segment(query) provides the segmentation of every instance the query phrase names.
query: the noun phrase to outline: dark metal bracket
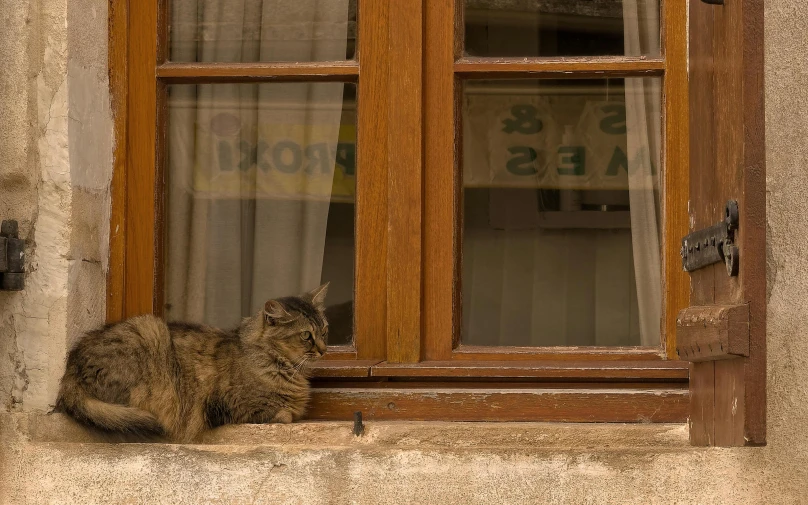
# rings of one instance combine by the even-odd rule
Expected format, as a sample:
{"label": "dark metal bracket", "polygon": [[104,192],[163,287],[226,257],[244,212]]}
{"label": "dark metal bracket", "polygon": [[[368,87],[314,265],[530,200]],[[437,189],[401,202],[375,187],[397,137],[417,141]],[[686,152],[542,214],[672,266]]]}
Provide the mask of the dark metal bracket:
{"label": "dark metal bracket", "polygon": [[25,241],[18,238],[18,224],[16,220],[4,220],[0,226],[0,289],[10,291],[20,291],[24,289]]}
{"label": "dark metal bracket", "polygon": [[362,412],[357,410],[354,414],[354,423],[352,431],[355,436],[359,437],[364,433],[365,427],[362,420]]}
{"label": "dark metal bracket", "polygon": [[739,271],[739,250],[735,242],[735,232],[738,228],[739,222],[739,212],[737,200],[729,200],[726,205],[724,220],[710,227],[695,231],[687,235],[682,241],[681,255],[685,271],[691,272],[719,262],[725,262],[728,276],[737,276]]}

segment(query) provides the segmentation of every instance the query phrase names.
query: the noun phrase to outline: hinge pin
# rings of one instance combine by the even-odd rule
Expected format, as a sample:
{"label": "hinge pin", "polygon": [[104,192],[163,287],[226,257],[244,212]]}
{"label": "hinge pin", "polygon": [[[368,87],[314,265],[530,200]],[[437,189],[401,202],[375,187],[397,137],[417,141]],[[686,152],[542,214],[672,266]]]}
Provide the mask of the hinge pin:
{"label": "hinge pin", "polygon": [[725,206],[725,217],[723,221],[707,228],[692,232],[683,239],[680,253],[682,257],[684,269],[689,272],[720,262],[724,262],[729,276],[737,276],[739,271],[739,249],[735,243],[735,232],[738,228],[739,220],[738,202],[730,199]]}

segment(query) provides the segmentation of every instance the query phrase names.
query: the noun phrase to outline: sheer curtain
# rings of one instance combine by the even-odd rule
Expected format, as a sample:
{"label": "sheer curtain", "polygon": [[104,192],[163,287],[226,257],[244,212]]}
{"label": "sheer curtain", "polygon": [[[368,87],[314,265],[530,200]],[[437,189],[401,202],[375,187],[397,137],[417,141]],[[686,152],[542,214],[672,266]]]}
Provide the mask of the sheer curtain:
{"label": "sheer curtain", "polygon": [[[218,326],[231,326],[260,308],[268,298],[305,292],[320,284],[335,153],[339,134],[343,95],[342,83],[277,83],[269,84],[232,84],[174,85],[169,92],[168,167],[166,313],[169,319],[195,321]],[[343,60],[346,53],[348,0],[177,0],[172,3],[171,59],[175,61],[229,62]]]}
{"label": "sheer curtain", "polygon": [[[658,216],[660,207],[658,187],[661,134],[661,80],[655,79],[626,78],[625,83],[626,104],[627,150],[631,223],[634,264],[639,310],[641,345],[655,346],[660,344],[662,295],[660,233]],[[658,53],[660,37],[659,3],[637,0],[623,0],[625,54],[629,56]]]}

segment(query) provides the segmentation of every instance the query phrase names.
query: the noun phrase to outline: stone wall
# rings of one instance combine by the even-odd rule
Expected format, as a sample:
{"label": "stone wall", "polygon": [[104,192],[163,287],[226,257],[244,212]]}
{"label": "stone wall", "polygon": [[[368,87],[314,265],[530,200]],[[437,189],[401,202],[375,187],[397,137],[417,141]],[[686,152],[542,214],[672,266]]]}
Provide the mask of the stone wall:
{"label": "stone wall", "polygon": [[104,321],[105,270],[108,253],[109,194],[112,160],[112,131],[107,72],[107,4],[106,0],[0,0],[0,69],[0,106],[4,116],[0,126],[0,219],[17,219],[27,244],[28,272],[25,291],[17,293],[0,292],[0,408],[10,411],[47,410],[54,400],[68,342],[88,327]]}
{"label": "stone wall", "polygon": [[0,503],[494,503],[729,503],[808,504],[808,340],[803,336],[808,319],[808,199],[808,73],[802,65],[808,55],[808,12],[794,0],[766,0],[766,107],[768,218],[768,446],[764,448],[698,449],[688,447],[685,426],[598,426],[411,423],[368,423],[367,436],[355,440],[344,423],[305,423],[291,426],[231,427],[212,433],[202,446],[181,446],[162,444],[114,445],[95,440],[60,416],[41,416],[53,399],[67,343],[78,331],[103,319],[103,281],[107,251],[108,187],[111,162],[111,128],[106,70],[106,0],[0,0],[0,111],[0,211],[3,217],[17,217],[30,244],[31,270],[24,294],[0,294],[0,406],[8,413],[0,414]]}

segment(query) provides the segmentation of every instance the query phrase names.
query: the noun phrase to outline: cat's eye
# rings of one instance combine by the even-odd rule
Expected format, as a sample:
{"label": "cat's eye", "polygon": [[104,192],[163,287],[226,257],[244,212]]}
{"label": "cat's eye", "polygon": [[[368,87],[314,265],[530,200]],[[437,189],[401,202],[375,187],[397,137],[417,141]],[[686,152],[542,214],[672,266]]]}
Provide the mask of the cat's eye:
{"label": "cat's eye", "polygon": [[304,331],[301,335],[302,340],[306,340],[313,341],[313,335],[311,332],[307,331],[305,333]]}

